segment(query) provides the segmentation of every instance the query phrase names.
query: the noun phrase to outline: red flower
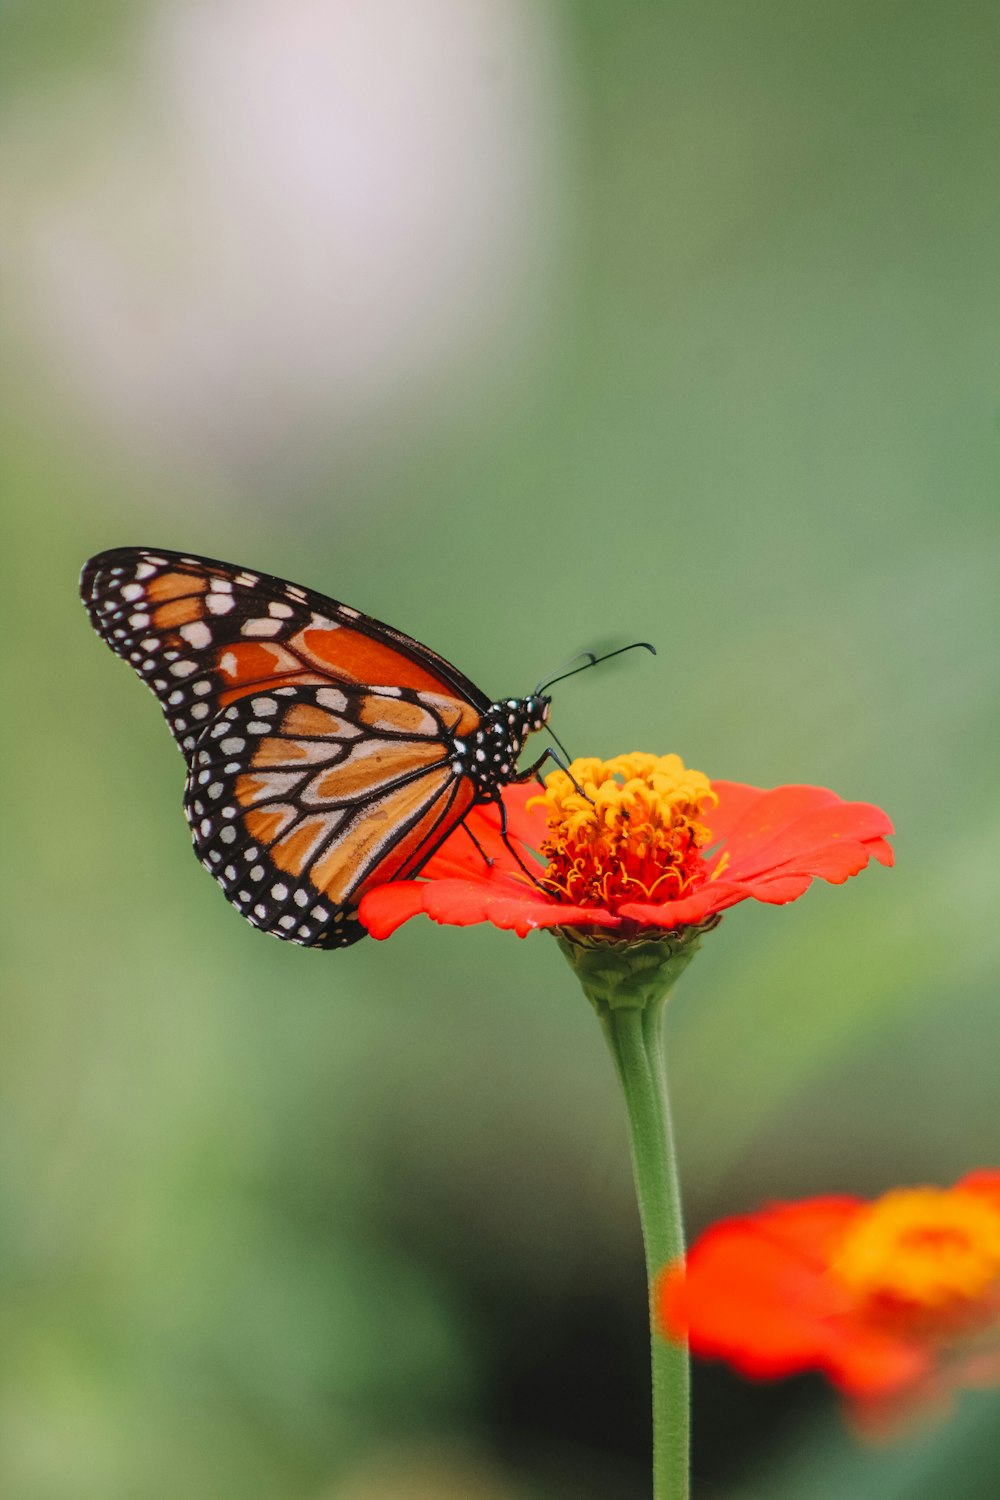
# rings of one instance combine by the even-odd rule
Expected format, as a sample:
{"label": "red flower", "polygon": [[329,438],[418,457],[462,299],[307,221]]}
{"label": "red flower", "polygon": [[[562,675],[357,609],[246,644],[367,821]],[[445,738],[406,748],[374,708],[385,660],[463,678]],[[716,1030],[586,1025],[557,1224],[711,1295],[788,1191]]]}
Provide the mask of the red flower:
{"label": "red flower", "polygon": [[1000,1380],[1000,1170],[985,1170],[964,1176],[952,1189],[897,1189],[870,1203],[853,1197],[823,1197],[767,1207],[758,1212],[721,1221],[706,1231],[691,1248],[686,1265],[666,1267],[657,1281],[656,1298],[660,1329],[677,1343],[686,1337],[694,1354],[722,1359],[747,1376],[766,1380],[809,1370],[818,1371],[872,1413],[899,1415],[916,1404],[939,1403],[956,1387]]}
{"label": "red flower", "polygon": [[[515,785],[504,789],[503,800],[511,849],[501,836],[499,811],[493,806],[477,807],[424,867],[420,879],[388,883],[369,892],[360,903],[361,920],[373,936],[383,938],[421,911],[437,922],[458,925],[487,921],[522,935],[541,927],[600,929],[625,940],[654,935],[650,931],[698,927],[747,897],[771,904],[787,903],[802,895],[815,877],[839,884],[865,867],[871,857],[888,866],[894,859],[886,838],[893,828],[885,813],[871,804],[842,801],[835,793],[818,787],[790,785],[766,790],[734,782],[708,780],[673,756],[657,757],[637,753],[607,762],[582,760],[548,778],[543,796],[535,786]],[[493,861],[487,865],[469,833]],[[549,860],[542,869],[536,851]]]}

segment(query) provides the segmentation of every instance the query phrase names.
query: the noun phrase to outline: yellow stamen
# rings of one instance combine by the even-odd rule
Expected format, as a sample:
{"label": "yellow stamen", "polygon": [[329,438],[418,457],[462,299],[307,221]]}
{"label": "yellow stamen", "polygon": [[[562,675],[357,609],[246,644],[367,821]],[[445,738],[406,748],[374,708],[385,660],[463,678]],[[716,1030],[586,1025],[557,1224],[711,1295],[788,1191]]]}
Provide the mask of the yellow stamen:
{"label": "yellow stamen", "polygon": [[709,830],[700,822],[702,809],[718,801],[705,775],[687,768],[676,754],[662,757],[638,752],[603,761],[592,757],[573,761],[568,774],[560,769],[547,777],[545,791],[527,805],[544,804],[549,832],[541,851],[550,860],[543,881],[549,890],[576,905],[602,907],[627,901],[663,901],[680,896],[706,873],[700,851],[710,840]]}
{"label": "yellow stamen", "polygon": [[945,1190],[930,1188],[893,1190],[874,1202],[849,1230],[834,1264],[834,1275],[852,1291],[875,1302],[901,1303],[936,1309],[981,1297],[1000,1276],[1000,1206],[989,1201],[984,1195],[960,1188]]}

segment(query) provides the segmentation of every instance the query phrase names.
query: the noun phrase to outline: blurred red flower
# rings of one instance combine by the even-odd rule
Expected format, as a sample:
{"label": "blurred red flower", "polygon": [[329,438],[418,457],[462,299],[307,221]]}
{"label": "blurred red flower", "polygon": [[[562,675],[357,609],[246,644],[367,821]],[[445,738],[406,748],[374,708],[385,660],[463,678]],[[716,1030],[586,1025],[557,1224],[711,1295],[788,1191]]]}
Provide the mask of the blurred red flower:
{"label": "blurred red flower", "polygon": [[617,939],[635,940],[667,930],[702,926],[736,903],[751,897],[769,904],[787,903],[802,895],[815,877],[839,884],[865,867],[872,856],[882,865],[892,865],[891,822],[881,809],[866,803],[844,801],[829,790],[800,784],[763,789],[731,781],[712,781],[685,767],[678,757],[635,754],[608,761],[580,760],[547,778],[545,792],[528,785],[511,785],[502,792],[510,848],[501,835],[499,810],[491,805],[475,808],[425,866],[419,879],[387,883],[363,896],[360,918],[373,937],[384,938],[421,911],[439,923],[463,925],[486,921],[524,936],[535,927],[602,929]]}
{"label": "blurred red flower", "polygon": [[694,1354],[723,1359],[744,1375],[764,1380],[817,1370],[854,1401],[856,1413],[881,1428],[929,1405],[946,1405],[953,1389],[1000,1381],[1000,1169],[972,1172],[951,1188],[896,1189],[871,1202],[843,1195],[768,1206],[758,1212],[724,1220],[705,1231],[690,1250],[687,1262],[665,1268],[655,1285],[660,1331],[678,1343],[687,1339]]}

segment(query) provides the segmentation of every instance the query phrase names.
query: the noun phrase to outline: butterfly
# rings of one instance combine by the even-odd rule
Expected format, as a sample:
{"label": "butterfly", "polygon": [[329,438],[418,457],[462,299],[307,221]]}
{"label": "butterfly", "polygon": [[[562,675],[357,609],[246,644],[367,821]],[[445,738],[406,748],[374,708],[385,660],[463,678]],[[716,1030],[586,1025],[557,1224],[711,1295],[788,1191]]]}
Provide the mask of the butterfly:
{"label": "butterfly", "polygon": [[523,773],[516,766],[526,739],[548,721],[550,698],[543,692],[494,702],[442,657],[401,632],[332,599],[276,577],[203,557],[142,548],[118,548],[96,555],[83,568],[80,591],[95,630],[154,692],[187,763],[184,807],[197,856],[235,908],[257,929],[304,946],[330,949],[349,945],[366,935],[356,912],[363,893],[378,884],[414,876],[475,805],[499,801],[503,786],[535,775],[547,756]]}

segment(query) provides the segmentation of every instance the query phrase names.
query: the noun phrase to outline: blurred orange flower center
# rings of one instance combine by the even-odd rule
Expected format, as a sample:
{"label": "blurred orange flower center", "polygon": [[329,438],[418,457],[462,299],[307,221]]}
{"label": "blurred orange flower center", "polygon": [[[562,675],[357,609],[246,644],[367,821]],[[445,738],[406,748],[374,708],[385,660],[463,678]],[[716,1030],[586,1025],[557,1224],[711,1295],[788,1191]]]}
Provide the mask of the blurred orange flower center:
{"label": "blurred orange flower center", "polygon": [[595,758],[574,759],[568,773],[559,769],[546,778],[545,791],[527,805],[544,805],[549,831],[540,849],[549,861],[542,883],[551,893],[580,906],[603,907],[620,902],[676,899],[705,874],[700,851],[710,840],[710,833],[700,820],[703,808],[718,802],[707,777],[686,767],[677,755],[658,756],[637,752],[603,761]]}
{"label": "blurred orange flower center", "polygon": [[863,1210],[844,1238],[834,1262],[833,1270],[838,1280],[856,1294],[875,1301],[914,1304],[931,1310],[980,1297],[1000,1276],[1000,1207],[978,1193],[957,1188],[949,1190],[925,1188],[893,1190]]}

